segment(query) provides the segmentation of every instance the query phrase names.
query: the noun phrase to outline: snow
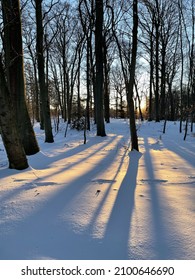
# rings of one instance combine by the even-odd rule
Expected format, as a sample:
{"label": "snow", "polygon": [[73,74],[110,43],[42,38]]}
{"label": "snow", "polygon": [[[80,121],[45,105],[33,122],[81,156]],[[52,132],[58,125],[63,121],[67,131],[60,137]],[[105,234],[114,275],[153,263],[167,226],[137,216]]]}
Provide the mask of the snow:
{"label": "snow", "polygon": [[195,259],[195,139],[192,133],[188,135],[186,141],[183,141],[183,134],[179,134],[179,123],[168,122],[166,133],[162,133],[163,123],[148,122],[138,123],[138,131],[140,152],[130,151],[129,127],[127,120],[116,120],[112,119],[110,124],[106,125],[107,137],[96,137],[95,126],[87,135],[87,144],[83,145],[83,131],[69,130],[66,138],[64,138],[64,130],[65,124],[61,123],[60,130],[55,136],[55,140],[53,144],[44,143],[44,134],[36,124],[35,129],[41,150],[38,154],[28,157],[30,167],[23,171],[9,170],[7,164],[7,160],[2,141],[0,143],[0,260],[7,260],[28,259],[37,260],[63,259],[76,260],[108,260],[133,259],[137,260],[170,259]]}

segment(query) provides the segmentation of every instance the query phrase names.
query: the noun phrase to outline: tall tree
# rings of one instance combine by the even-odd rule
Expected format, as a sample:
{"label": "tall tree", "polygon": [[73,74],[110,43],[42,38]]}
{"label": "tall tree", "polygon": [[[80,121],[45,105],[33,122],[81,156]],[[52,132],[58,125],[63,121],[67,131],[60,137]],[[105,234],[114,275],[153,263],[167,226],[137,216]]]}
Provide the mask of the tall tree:
{"label": "tall tree", "polygon": [[160,121],[159,110],[159,51],[160,33],[160,9],[159,0],[155,0],[156,7],[155,8],[155,16],[154,20],[155,32],[155,76],[156,74],[155,79],[155,118],[156,122],[158,122]]}
{"label": "tall tree", "polygon": [[0,56],[0,105],[1,103],[0,110],[0,130],[3,142],[6,150],[9,163],[9,168],[16,169],[20,170],[28,168],[28,164],[24,149],[21,141],[16,120],[15,116],[15,112],[13,102],[14,102],[10,93],[8,89],[5,77],[4,72],[2,61],[2,59]]}
{"label": "tall tree", "polygon": [[[113,35],[115,39],[119,53],[119,57],[124,78],[125,82],[125,86],[127,98],[128,107],[129,111],[130,123],[131,145],[131,150],[139,150],[135,118],[134,97],[134,88],[135,74],[137,54],[137,47],[138,41],[137,37],[138,29],[138,0],[133,0],[133,18],[132,41],[132,47],[130,42],[128,41],[130,36],[128,35],[126,41],[123,37],[120,43],[116,30],[116,20],[114,14],[114,8],[109,5],[106,6],[111,10],[112,14],[112,25]],[[124,34],[127,35],[127,27]]]}
{"label": "tall tree", "polygon": [[80,0],[79,3],[79,13],[81,24],[86,40],[86,88],[87,92],[86,105],[86,125],[88,130],[90,130],[90,104],[92,99],[92,95],[93,77],[95,76],[93,62],[93,48],[92,44],[93,32],[95,22],[94,17],[94,0],[89,3],[85,0]]}
{"label": "tall tree", "polygon": [[95,29],[95,46],[96,66],[96,88],[95,93],[96,95],[95,100],[96,116],[97,132],[97,136],[106,136],[105,129],[104,119],[103,106],[103,33],[102,35],[103,27],[103,0],[96,0],[95,3],[96,14]]}
{"label": "tall tree", "polygon": [[142,39],[140,40],[142,44],[142,50],[144,59],[148,61],[149,67],[149,93],[148,112],[148,121],[152,121],[153,119],[154,112],[153,111],[153,103],[154,83],[154,53],[155,39],[154,30],[155,32],[154,23],[155,14],[153,11],[152,5],[147,0],[143,0],[144,5],[141,6],[142,9],[140,13],[139,21],[141,28],[142,35]]}
{"label": "tall tree", "polygon": [[22,36],[21,23],[20,8],[20,4],[19,0],[2,0],[3,15],[4,29],[4,36],[3,41],[5,53],[5,57],[6,69],[9,90],[12,96],[15,105],[17,125],[18,125],[20,135],[25,151],[27,155],[31,155],[37,153],[39,149],[29,115],[27,108],[26,101],[25,97],[26,93],[24,77],[23,55]]}
{"label": "tall tree", "polygon": [[37,50],[38,70],[39,83],[40,91],[40,96],[41,108],[43,116],[44,127],[45,131],[45,142],[52,143],[54,142],[52,131],[50,112],[50,107],[48,91],[48,87],[46,81],[45,69],[44,52],[44,48],[43,44],[44,36],[43,19],[42,10],[42,0],[36,0],[35,2],[36,16],[36,26],[37,42],[36,40],[37,46]]}
{"label": "tall tree", "polygon": [[138,39],[137,41],[138,25],[138,0],[133,0],[133,23],[132,38],[133,36],[132,43],[132,49],[131,60],[130,77],[128,89],[127,94],[127,100],[129,109],[130,119],[131,142],[131,149],[139,150],[138,145],[137,131],[136,128],[134,108],[134,103],[133,99],[134,93],[133,91],[134,87],[135,74],[136,64],[137,51],[137,47]]}

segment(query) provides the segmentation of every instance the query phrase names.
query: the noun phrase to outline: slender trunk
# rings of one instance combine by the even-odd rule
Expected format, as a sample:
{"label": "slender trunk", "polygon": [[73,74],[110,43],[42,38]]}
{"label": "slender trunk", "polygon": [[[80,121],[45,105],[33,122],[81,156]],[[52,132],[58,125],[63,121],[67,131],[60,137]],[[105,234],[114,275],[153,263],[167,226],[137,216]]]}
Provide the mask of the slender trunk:
{"label": "slender trunk", "polygon": [[67,121],[69,125],[71,122],[71,95],[70,90],[71,92],[70,87],[69,76],[70,75],[66,74],[66,89],[67,105]]}
{"label": "slender trunk", "polygon": [[188,128],[188,119],[189,117],[187,112],[186,117],[185,130],[184,136],[183,140],[185,141],[187,136]]}
{"label": "slender trunk", "polygon": [[159,114],[159,26],[158,19],[156,19],[155,27],[156,29],[156,52],[155,57],[156,55],[156,60],[155,64],[156,62],[155,68],[156,80],[155,97],[155,118],[156,122],[158,122],[160,121]]}
{"label": "slender trunk", "polygon": [[96,13],[95,34],[95,45],[96,65],[96,93],[95,91],[96,96],[95,100],[96,114],[97,132],[97,136],[106,136],[105,129],[104,121],[103,104],[103,53],[102,49],[103,45],[102,37],[103,21],[103,0],[96,0]]}
{"label": "slender trunk", "polygon": [[91,68],[90,61],[91,63],[90,58],[90,44],[91,42],[89,38],[87,38],[87,74],[86,72],[87,76],[87,94],[86,111],[86,129],[89,130],[90,130],[90,103],[91,95],[90,91],[91,87]]}
{"label": "slender trunk", "polygon": [[127,99],[129,111],[130,118],[130,122],[131,142],[131,150],[135,150],[139,151],[138,144],[138,140],[136,127],[135,118],[134,105],[133,96],[133,92],[135,76],[136,61],[137,51],[137,43],[138,23],[138,2],[139,1],[135,0],[133,2],[133,27],[132,36],[133,34],[132,49],[131,62],[130,77],[129,84],[127,94]]}
{"label": "slender trunk", "polygon": [[62,67],[63,71],[63,101],[64,99],[63,105],[64,103],[63,110],[63,115],[65,123],[67,120],[67,90],[66,75],[66,60],[65,53],[66,49],[64,46],[63,51],[62,59],[63,63]]}
{"label": "slender trunk", "polygon": [[[168,92],[170,103],[170,116],[169,120],[174,121],[175,119],[175,107],[173,94],[172,89],[172,81],[168,82]],[[169,112],[167,112],[166,114],[167,116]]]}
{"label": "slender trunk", "polygon": [[182,23],[181,12],[180,10],[179,16],[180,32],[180,42],[181,58],[181,68],[180,85],[180,127],[179,132],[182,133],[182,129],[183,113],[183,84],[184,68],[184,60],[183,43],[183,30]]}
{"label": "slender trunk", "polygon": [[37,76],[37,72],[36,57],[35,59],[32,51],[31,46],[32,45],[28,45],[28,49],[32,60],[34,75],[35,83],[35,118],[37,122],[40,122],[40,108],[39,103],[40,105],[39,98],[39,89]]}
{"label": "slender trunk", "polygon": [[106,39],[104,35],[103,40],[103,47],[104,53],[103,51],[104,68],[104,98],[105,116],[105,121],[108,123],[110,123],[110,104],[109,87],[109,67],[107,57],[107,50]]}
{"label": "slender trunk", "polygon": [[166,73],[165,58],[166,54],[166,50],[165,46],[163,46],[162,53],[162,58],[161,75],[161,89],[160,106],[160,117],[161,119],[165,119],[165,107],[166,109],[165,102],[165,85],[166,81],[165,79]]}
{"label": "slender trunk", "polygon": [[144,120],[141,108],[141,102],[138,90],[137,83],[135,81],[136,96],[137,94],[136,98],[138,99],[139,115],[142,122]]}
{"label": "slender trunk", "polygon": [[50,112],[50,106],[49,101],[48,90],[45,78],[44,54],[43,45],[43,38],[44,30],[43,32],[42,11],[42,0],[37,0],[35,1],[36,5],[36,9],[37,37],[37,49],[38,69],[39,80],[40,94],[41,108],[43,115],[44,122],[45,136],[45,142],[52,143],[54,142],[52,131],[51,121]]}
{"label": "slender trunk", "polygon": [[81,71],[81,52],[79,49],[79,55],[78,70],[77,85],[77,116],[79,120],[81,117],[81,100],[80,91],[80,87]]}
{"label": "slender trunk", "polygon": [[150,39],[150,79],[149,96],[149,112],[148,121],[152,121],[153,117],[152,118],[153,107],[152,109],[153,105],[152,107],[153,102],[152,101],[153,93],[152,91],[154,78],[153,76],[154,72],[153,57],[153,24],[152,27],[152,31]]}
{"label": "slender trunk", "polygon": [[37,70],[36,65],[33,65],[34,69],[35,83],[35,118],[37,122],[40,122],[40,106],[39,93],[39,89],[37,75]]}

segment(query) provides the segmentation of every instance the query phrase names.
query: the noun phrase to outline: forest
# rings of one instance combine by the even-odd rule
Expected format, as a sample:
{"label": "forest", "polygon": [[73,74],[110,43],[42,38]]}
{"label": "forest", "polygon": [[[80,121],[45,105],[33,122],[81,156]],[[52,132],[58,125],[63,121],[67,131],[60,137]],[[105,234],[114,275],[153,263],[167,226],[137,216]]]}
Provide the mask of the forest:
{"label": "forest", "polygon": [[[0,209],[4,232],[0,230],[1,238],[11,241],[1,247],[0,259],[62,258],[73,259],[194,259],[195,245],[194,202],[195,134],[193,130],[195,121],[195,0],[66,0],[1,0],[0,11],[0,149],[0,185],[2,196]],[[35,224],[39,232],[39,241],[33,234]],[[19,234],[23,230],[29,238],[25,239]],[[112,231],[116,231],[111,239],[110,235]],[[121,222],[120,214],[125,218]],[[64,244],[62,252],[60,242]],[[62,238],[62,231],[67,233]]]}
{"label": "forest", "polygon": [[138,143],[135,122],[136,118],[159,121],[164,120],[194,122],[195,85],[194,30],[195,26],[194,13],[194,1],[131,1],[64,1],[6,1],[1,1],[1,73],[1,132],[11,168],[22,169],[28,166],[25,155],[31,155],[37,153],[39,149],[32,127],[33,122],[39,122],[41,129],[45,129],[45,142],[53,143],[53,136],[51,119],[54,115],[57,130],[60,118],[77,129],[84,128],[89,131],[92,117],[97,126],[97,136],[106,136],[104,121],[109,123],[111,117],[119,118],[128,117],[130,121],[130,129],[132,148],[138,150]]}

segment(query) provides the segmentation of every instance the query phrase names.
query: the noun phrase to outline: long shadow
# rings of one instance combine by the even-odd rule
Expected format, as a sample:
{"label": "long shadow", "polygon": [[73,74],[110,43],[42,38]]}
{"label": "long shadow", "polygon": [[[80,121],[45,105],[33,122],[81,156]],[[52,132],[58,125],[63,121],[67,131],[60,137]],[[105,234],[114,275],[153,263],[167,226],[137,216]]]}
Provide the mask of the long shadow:
{"label": "long shadow", "polygon": [[[93,219],[90,219],[93,221],[89,224],[88,228],[91,233],[97,221],[97,219],[100,214],[103,207],[104,206],[112,188],[112,187],[117,180],[117,178],[120,173],[122,167],[124,163],[125,158],[129,152],[129,149],[130,143],[129,143],[125,150],[123,155],[121,156],[119,164],[117,169],[113,175],[113,177],[106,181],[109,182],[109,186],[104,194],[104,195],[96,210],[93,214]],[[105,182],[105,180],[102,180],[102,182]],[[98,180],[101,181],[101,180],[102,179]],[[116,189],[115,191],[117,191]]]}
{"label": "long shadow", "polygon": [[[58,173],[67,172],[74,166],[80,164],[78,163],[84,162],[89,158],[97,154],[105,147],[110,143],[113,142],[116,137],[117,136],[113,137],[108,141],[108,139],[98,150],[95,145],[94,143],[93,146],[91,142],[90,146],[86,145],[85,146],[84,150],[80,150],[84,152],[85,149],[89,149],[90,147],[94,146],[94,151],[91,153],[86,155],[76,162],[67,164],[66,162],[67,158],[64,154],[56,156],[57,157],[52,157],[49,163],[48,162],[48,157],[41,154],[41,156],[37,156],[39,163],[42,167],[43,169],[48,168],[50,164],[62,159],[64,159],[65,163],[59,171],[54,173],[57,175]],[[0,200],[5,201],[5,199],[9,199],[13,196],[17,195],[21,192],[26,189],[28,189],[28,186],[32,186],[36,185],[36,188],[41,185],[44,184],[39,181],[41,180],[45,180],[46,178],[51,176],[53,174],[45,175],[41,174],[41,175],[31,182],[29,182],[21,186],[16,189],[10,190],[8,194],[6,195],[2,195],[1,199]],[[26,171],[8,170],[3,171],[5,172],[7,176],[2,176],[5,178],[8,176],[13,176],[17,174],[23,174],[24,181],[25,181],[25,177]],[[76,152],[81,151],[79,150],[83,148],[83,145],[82,147],[78,146],[80,147],[75,148],[73,153],[72,156],[74,156]],[[32,166],[27,170],[30,171],[32,170],[30,168],[34,169],[34,168],[38,166]],[[72,151],[70,151],[66,153],[70,153],[69,156],[71,156]],[[50,182],[50,184],[54,184],[54,182]]]}
{"label": "long shadow", "polygon": [[[145,144],[145,148],[146,150],[144,154],[144,158],[145,162],[146,170],[149,180],[149,187],[151,199],[151,213],[147,214],[152,217],[152,224],[148,225],[151,229],[151,248],[153,248],[153,254],[151,255],[151,259],[164,259],[171,258],[177,254],[173,251],[172,246],[172,242],[174,243],[172,231],[170,227],[171,223],[167,223],[168,219],[167,214],[167,210],[166,212],[166,216],[164,210],[161,206],[160,197],[160,192],[158,184],[162,181],[155,177],[155,175],[152,160],[150,153],[150,146],[146,137],[144,138]],[[177,248],[178,252],[181,248]],[[165,204],[164,200],[162,204]],[[182,244],[181,247],[182,249]]]}
{"label": "long shadow", "polygon": [[167,142],[168,141],[163,141],[163,145],[169,150],[176,154],[182,158],[187,162],[194,167],[195,167],[195,146],[189,145],[189,143],[185,142],[184,142],[186,146],[185,147],[185,151],[184,148],[183,150],[184,146],[180,146],[179,143],[175,142],[175,141],[171,139]]}
{"label": "long shadow", "polygon": [[[55,176],[64,172],[68,172],[69,170],[75,166],[81,164],[79,163],[87,162],[87,160],[97,154],[97,155],[102,151],[104,151],[104,148],[111,143],[117,138],[117,136],[113,136],[109,141],[104,142],[104,143],[101,147],[97,148],[94,143],[94,151],[88,154],[83,152],[84,156],[81,156],[81,158],[74,162],[68,162],[66,157],[61,157],[61,156],[56,158],[52,161],[52,165],[55,169],[55,162],[58,167],[58,170],[55,170]],[[51,176],[51,174],[47,175],[44,175],[42,174],[39,179],[46,179],[46,178]],[[58,160],[64,160],[65,163],[61,165],[61,168],[59,168],[60,164],[58,164]],[[50,167],[49,165],[48,167]],[[74,158],[74,155],[73,156]]]}
{"label": "long shadow", "polygon": [[129,259],[129,251],[130,227],[133,213],[135,202],[135,191],[137,183],[137,177],[139,160],[142,154],[134,151],[129,154],[130,160],[129,158],[129,163],[126,174],[119,189],[109,220],[106,228],[105,235],[103,239],[102,243],[104,255],[99,254],[102,259]]}
{"label": "long shadow", "polygon": [[[117,154],[110,151],[99,163],[98,166],[94,166],[90,171],[86,173],[72,181],[63,188],[59,190],[51,197],[41,207],[21,221],[8,238],[9,242],[13,251],[9,252],[5,248],[1,255],[5,259],[19,259],[24,257],[31,258],[27,253],[34,249],[38,251],[42,255],[49,256],[55,258],[64,258],[71,253],[67,251],[71,243],[74,254],[72,258],[80,256],[82,245],[76,249],[75,245],[80,238],[70,229],[67,222],[63,225],[57,225],[58,230],[55,230],[55,226],[59,221],[59,217],[64,214],[65,209],[70,209],[66,208],[71,202],[83,192],[87,193],[89,186],[86,182],[90,183],[93,178],[96,177],[104,171],[107,163],[112,164],[116,159]],[[62,238],[64,243],[60,245]],[[23,233],[23,232],[25,232],[25,237]],[[83,257],[86,254],[82,254]],[[75,236],[75,241],[73,236]]]}
{"label": "long shadow", "polygon": [[[87,142],[85,145],[80,145],[72,149],[62,152],[58,155],[51,157],[48,156],[40,152],[39,155],[40,157],[39,162],[33,163],[33,160],[31,166],[36,169],[44,169],[48,167],[58,161],[64,159],[68,160],[68,158],[78,154],[81,152],[82,152],[82,154],[86,153],[86,150],[87,150],[94,146],[94,152],[88,155],[86,154],[86,159],[101,150],[114,140],[117,136],[116,134],[116,136],[108,138],[108,137],[103,138],[105,139],[99,139],[97,136],[95,143],[92,141]],[[100,148],[98,149],[96,145],[98,144],[102,144]],[[29,161],[31,164],[31,157],[29,157]],[[68,168],[71,166],[70,164]],[[81,161],[83,160],[82,158]]]}
{"label": "long shadow", "polygon": [[[89,140],[85,145],[80,144],[72,149],[66,150],[55,156],[51,157],[44,153],[44,151],[41,151],[35,155],[31,156],[28,157],[28,159],[30,167],[27,169],[23,171],[18,171],[13,169],[9,169],[8,167],[1,169],[0,170],[0,178],[5,178],[11,176],[13,176],[20,173],[24,173],[24,179],[25,177],[25,172],[27,171],[31,171],[31,168],[36,170],[36,169],[40,170],[44,169],[49,168],[51,164],[53,164],[58,161],[64,159],[68,160],[68,158],[73,156],[81,152],[85,154],[85,150],[87,150],[93,146],[94,146],[94,152],[90,154],[89,155],[88,157],[96,153],[100,150],[101,150],[114,140],[113,139],[117,137],[117,135],[110,137],[108,136],[104,138],[103,139],[99,137],[95,137],[95,141],[93,140],[94,141]],[[104,140],[104,143],[98,150],[96,145],[103,142]],[[68,168],[72,167],[68,164]],[[51,148],[52,150],[52,145]],[[36,163],[35,161],[36,158]],[[81,161],[83,160],[82,158]]]}

